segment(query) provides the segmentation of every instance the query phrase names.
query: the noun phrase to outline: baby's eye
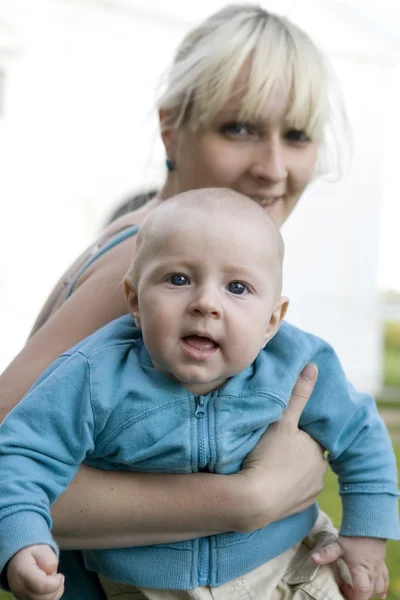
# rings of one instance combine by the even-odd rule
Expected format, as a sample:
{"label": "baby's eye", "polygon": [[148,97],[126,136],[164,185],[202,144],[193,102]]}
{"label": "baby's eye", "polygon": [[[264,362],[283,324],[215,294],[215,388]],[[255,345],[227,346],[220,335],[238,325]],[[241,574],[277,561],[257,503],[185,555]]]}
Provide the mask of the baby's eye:
{"label": "baby's eye", "polygon": [[236,295],[243,295],[247,293],[248,293],[248,288],[242,283],[238,281],[233,281],[228,284],[227,289],[232,293]]}
{"label": "baby's eye", "polygon": [[174,274],[169,277],[169,281],[172,285],[177,286],[184,286],[188,284],[189,284],[189,278],[186,276],[182,274]]}
{"label": "baby's eye", "polygon": [[285,134],[285,138],[288,140],[296,142],[307,142],[311,141],[311,138],[307,135],[305,131],[293,128],[293,129],[288,130]]}

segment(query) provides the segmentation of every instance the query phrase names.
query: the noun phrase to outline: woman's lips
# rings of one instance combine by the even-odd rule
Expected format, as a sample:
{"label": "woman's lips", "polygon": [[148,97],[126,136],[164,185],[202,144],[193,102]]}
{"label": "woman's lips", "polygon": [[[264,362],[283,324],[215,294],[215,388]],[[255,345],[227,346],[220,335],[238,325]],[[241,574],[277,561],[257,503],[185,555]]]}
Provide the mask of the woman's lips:
{"label": "woman's lips", "polygon": [[284,199],[284,195],[282,195],[282,196],[270,198],[253,198],[254,201],[264,208],[268,208],[271,207],[279,201]]}

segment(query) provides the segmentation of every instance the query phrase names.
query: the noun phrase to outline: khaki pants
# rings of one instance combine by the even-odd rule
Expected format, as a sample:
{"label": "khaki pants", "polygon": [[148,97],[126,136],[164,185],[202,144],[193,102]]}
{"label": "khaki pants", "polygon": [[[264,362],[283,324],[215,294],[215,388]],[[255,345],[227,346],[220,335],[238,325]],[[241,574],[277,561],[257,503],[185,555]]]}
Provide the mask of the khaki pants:
{"label": "khaki pants", "polygon": [[330,566],[317,567],[311,558],[311,554],[318,548],[325,546],[337,537],[337,533],[328,517],[324,513],[320,513],[316,523],[309,536],[294,547],[249,573],[218,587],[199,587],[193,590],[159,590],[143,588],[138,588],[128,585],[111,582],[99,574],[100,581],[109,600],[262,600],[307,600],[311,598],[315,600],[338,600],[344,598],[339,590],[334,572]]}

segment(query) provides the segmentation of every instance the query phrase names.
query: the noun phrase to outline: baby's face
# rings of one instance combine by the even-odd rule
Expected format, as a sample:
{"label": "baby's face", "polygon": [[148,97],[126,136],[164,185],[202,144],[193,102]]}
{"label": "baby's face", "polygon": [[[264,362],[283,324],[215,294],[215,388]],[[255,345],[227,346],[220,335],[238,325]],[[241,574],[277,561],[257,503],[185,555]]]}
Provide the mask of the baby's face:
{"label": "baby's face", "polygon": [[155,368],[170,374],[196,394],[208,393],[251,364],[271,335],[269,328],[271,315],[279,298],[279,269],[276,249],[265,238],[265,228],[244,226],[238,218],[209,218],[205,215],[195,219],[183,216],[173,223],[167,223],[165,232],[158,235],[142,265],[138,285],[138,307],[134,316],[142,331],[145,344]]}

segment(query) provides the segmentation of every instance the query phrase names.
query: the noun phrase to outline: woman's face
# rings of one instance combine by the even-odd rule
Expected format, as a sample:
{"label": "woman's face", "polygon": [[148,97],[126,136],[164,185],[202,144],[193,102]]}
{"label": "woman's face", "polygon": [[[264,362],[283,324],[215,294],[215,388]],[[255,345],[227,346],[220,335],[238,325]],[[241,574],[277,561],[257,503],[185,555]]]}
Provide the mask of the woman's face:
{"label": "woman's face", "polygon": [[277,225],[281,226],[291,212],[312,177],[317,156],[318,144],[308,138],[304,132],[288,127],[285,121],[285,106],[280,105],[274,114],[266,114],[256,122],[238,122],[239,102],[233,99],[227,103],[208,129],[195,132],[186,127],[164,136],[167,154],[176,164],[171,178],[173,194],[193,189],[208,187],[224,187],[233,189],[250,197],[265,208]]}

